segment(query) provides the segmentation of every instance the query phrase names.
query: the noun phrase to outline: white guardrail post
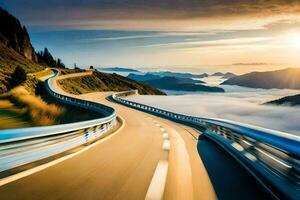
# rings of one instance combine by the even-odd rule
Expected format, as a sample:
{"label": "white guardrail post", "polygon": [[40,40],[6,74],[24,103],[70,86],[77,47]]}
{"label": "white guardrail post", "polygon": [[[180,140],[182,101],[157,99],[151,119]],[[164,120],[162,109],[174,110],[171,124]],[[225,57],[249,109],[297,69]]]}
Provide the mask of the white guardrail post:
{"label": "white guardrail post", "polygon": [[137,90],[122,92],[111,95],[113,100],[121,104],[146,112],[166,118],[198,128],[209,138],[221,146],[244,166],[264,187],[268,191],[272,194],[274,198],[283,199],[300,199],[300,137],[292,134],[271,130],[227,120],[189,116],[167,111],[150,106],[123,99],[125,97],[138,94]]}
{"label": "white guardrail post", "polygon": [[54,76],[47,80],[45,85],[49,94],[58,101],[64,103],[101,113],[104,117],[97,119],[73,123],[58,125],[37,127],[1,130],[0,131],[0,173],[27,164],[50,157],[82,145],[87,144],[97,139],[107,133],[115,127],[117,123],[117,116],[116,111],[112,108],[102,104],[83,100],[60,94],[53,86],[53,79],[58,75],[58,71],[54,70]]}

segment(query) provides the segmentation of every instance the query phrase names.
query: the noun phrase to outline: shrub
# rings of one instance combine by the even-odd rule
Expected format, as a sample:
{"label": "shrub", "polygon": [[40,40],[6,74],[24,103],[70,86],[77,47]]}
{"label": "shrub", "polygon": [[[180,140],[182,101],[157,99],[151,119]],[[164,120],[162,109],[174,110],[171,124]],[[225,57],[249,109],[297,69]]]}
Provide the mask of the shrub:
{"label": "shrub", "polygon": [[15,71],[12,73],[10,83],[10,87],[12,88],[19,85],[25,81],[27,76],[27,75],[26,71],[21,67],[19,66],[17,67],[16,67]]}

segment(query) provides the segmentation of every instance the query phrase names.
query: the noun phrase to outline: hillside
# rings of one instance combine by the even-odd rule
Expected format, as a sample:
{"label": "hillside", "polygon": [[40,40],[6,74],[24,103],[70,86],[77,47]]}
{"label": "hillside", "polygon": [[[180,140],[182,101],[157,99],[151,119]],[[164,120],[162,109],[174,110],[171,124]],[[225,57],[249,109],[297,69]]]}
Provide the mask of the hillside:
{"label": "hillside", "polygon": [[296,95],[290,96],[288,96],[275,100],[265,103],[267,104],[283,105],[298,106],[300,105],[300,94]]}
{"label": "hillside", "polygon": [[104,73],[95,71],[92,76],[86,76],[78,78],[73,78],[60,80],[59,83],[64,90],[72,94],[80,94],[98,91],[124,91],[128,90],[137,89],[140,94],[159,95],[165,95],[165,93],[146,84],[138,82],[114,73],[112,74]]}
{"label": "hillside", "polygon": [[7,47],[2,43],[0,41],[0,93],[3,93],[8,91],[10,83],[11,79],[11,75],[14,71],[17,66],[19,66],[23,68],[27,73],[31,73],[43,70],[45,67],[30,60],[24,57],[17,52],[12,49]]}
{"label": "hillside", "polygon": [[[187,81],[187,79],[179,79],[174,77],[161,77],[163,78],[158,79],[143,81],[146,83],[154,87],[161,89],[179,91],[194,91],[213,92],[225,92],[222,88],[216,87],[212,87],[199,84],[194,84],[198,82],[199,83],[198,81],[192,82]],[[194,81],[195,80],[189,79],[188,80]]]}
{"label": "hillside", "polygon": [[11,82],[15,81],[11,79],[11,74],[13,73],[17,66],[22,67],[26,73],[32,73],[43,70],[45,67],[37,63],[37,57],[32,46],[28,33],[25,27],[22,26],[18,19],[13,16],[7,12],[0,8],[0,20],[1,24],[0,29],[0,94],[6,92],[10,89]]}
{"label": "hillside", "polygon": [[298,68],[289,68],[287,69],[279,70],[275,71],[261,72],[255,72],[249,73],[231,78],[227,80],[222,83],[224,85],[235,85],[253,88],[257,88],[270,89],[274,88],[283,89],[300,89],[300,69]]}

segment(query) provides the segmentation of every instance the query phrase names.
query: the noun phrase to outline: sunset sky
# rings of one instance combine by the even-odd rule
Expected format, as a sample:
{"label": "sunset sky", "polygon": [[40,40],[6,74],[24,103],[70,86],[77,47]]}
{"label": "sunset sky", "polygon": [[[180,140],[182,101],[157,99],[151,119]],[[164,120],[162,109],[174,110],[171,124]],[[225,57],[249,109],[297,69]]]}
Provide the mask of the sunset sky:
{"label": "sunset sky", "polygon": [[249,71],[263,71],[280,68],[293,67],[300,67],[300,0],[294,0],[159,0],[76,0],[70,1],[50,0],[46,1],[34,0],[0,0],[0,5],[21,20],[27,27],[30,33],[34,47],[38,50],[47,47],[56,57],[60,57],[70,67],[75,63],[79,66],[93,65],[98,66],[117,66],[147,68],[168,68],[178,70],[206,72],[217,71],[232,71],[238,73],[243,73]]}

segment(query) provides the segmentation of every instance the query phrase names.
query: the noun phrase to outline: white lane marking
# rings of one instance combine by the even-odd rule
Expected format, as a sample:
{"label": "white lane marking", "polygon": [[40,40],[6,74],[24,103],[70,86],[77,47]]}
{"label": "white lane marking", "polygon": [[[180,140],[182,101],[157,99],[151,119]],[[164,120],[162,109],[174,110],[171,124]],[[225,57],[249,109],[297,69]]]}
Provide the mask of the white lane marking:
{"label": "white lane marking", "polygon": [[104,142],[111,138],[118,133],[124,128],[125,124],[125,119],[121,118],[123,117],[117,116],[121,119],[122,123],[121,127],[116,131],[94,143],[76,152],[63,157],[59,158],[48,163],[43,164],[25,171],[18,173],[2,179],[0,179],[0,186],[2,186],[9,183],[25,177],[33,174],[60,163],[75,156],[88,150],[94,147],[99,144]]}
{"label": "white lane marking", "polygon": [[169,137],[168,133],[163,133],[163,139],[168,139]]}
{"label": "white lane marking", "polygon": [[165,132],[166,130],[164,128],[160,128],[161,132]]}
{"label": "white lane marking", "polygon": [[168,161],[166,160],[160,160],[158,163],[156,168],[152,179],[150,185],[146,194],[145,200],[159,200],[163,199],[164,192],[167,178],[168,168]]}
{"label": "white lane marking", "polygon": [[244,149],[241,145],[235,142],[234,141],[231,145],[237,150],[239,151],[243,151]]}
{"label": "white lane marking", "polygon": [[251,154],[247,152],[244,154],[248,159],[250,159],[252,161],[256,161],[257,160],[256,157]]}
{"label": "white lane marking", "polygon": [[169,151],[170,149],[170,140],[166,139],[163,141],[162,149],[166,151]]}

